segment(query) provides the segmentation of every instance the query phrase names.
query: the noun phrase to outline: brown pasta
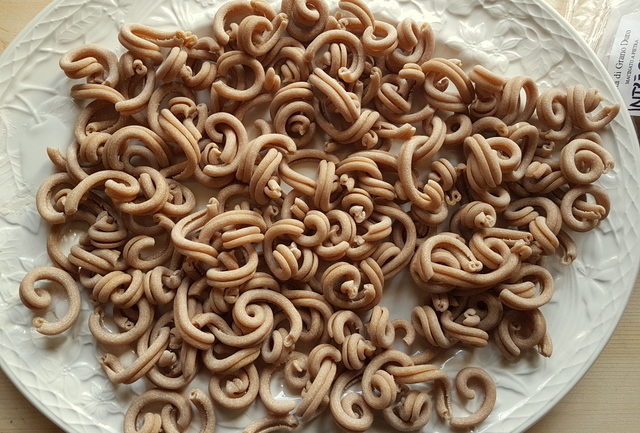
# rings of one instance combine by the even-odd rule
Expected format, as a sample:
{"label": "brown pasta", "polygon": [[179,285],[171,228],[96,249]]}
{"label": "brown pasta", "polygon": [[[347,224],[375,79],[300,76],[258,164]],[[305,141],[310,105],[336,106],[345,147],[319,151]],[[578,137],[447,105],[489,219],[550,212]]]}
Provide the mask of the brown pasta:
{"label": "brown pasta", "polygon": [[[464,367],[455,378],[456,393],[464,400],[476,398],[475,384],[483,395],[478,409],[466,417],[454,416],[450,399],[453,385],[436,358],[443,349],[494,346],[509,360],[532,351],[551,357],[553,346],[541,308],[551,300],[556,288],[545,258],[556,255],[567,265],[579,254],[572,233],[594,230],[612,209],[606,191],[594,183],[615,167],[600,132],[617,116],[619,106],[602,106],[599,91],[579,85],[543,91],[530,77],[502,77],[479,65],[469,70],[457,59],[432,58],[437,37],[430,25],[408,19],[396,25],[377,19],[363,0],[342,0],[335,15],[324,0],[282,0],[280,13],[263,0],[230,0],[215,11],[211,36],[199,37],[187,31],[164,31],[138,24],[125,24],[118,35],[124,55],[95,45],[73,48],[59,62],[67,77],[85,81],[71,87],[71,96],[84,105],[74,127],[74,139],[65,150],[46,149],[56,171],[43,182],[36,195],[37,211],[51,227],[46,249],[54,265],[29,271],[18,289],[24,305],[33,310],[51,309],[52,298],[42,280],[63,286],[68,310],[57,322],[35,317],[34,328],[47,336],[67,331],[80,316],[80,282],[95,304],[87,326],[103,352],[98,360],[112,384],[128,384],[144,379],[156,386],[134,399],[125,415],[125,433],[194,430],[191,404],[196,408],[200,433],[215,431],[215,410],[245,409],[259,399],[269,414],[245,427],[245,433],[290,431],[327,411],[345,432],[369,431],[377,410],[393,431],[417,431],[429,423],[433,411],[454,429],[469,429],[485,421],[495,404],[497,390],[492,378],[480,367]],[[381,304],[387,283],[407,271],[423,301],[397,319]],[[278,374],[299,400],[280,400],[270,386]],[[209,379],[208,392],[189,389],[199,372]],[[80,225],[81,234],[67,252],[64,234]],[[127,363],[126,350],[136,353]]]}
{"label": "brown pasta", "polygon": [[79,291],[76,283],[73,278],[68,273],[63,270],[51,267],[40,267],[32,270],[22,280],[19,291],[20,298],[24,305],[32,309],[43,309],[49,307],[51,303],[51,298],[50,294],[42,289],[35,286],[36,282],[45,280],[52,281],[62,286],[66,293],[69,303],[68,310],[64,317],[57,322],[52,322],[48,321],[42,317],[37,317],[33,319],[33,325],[39,332],[45,335],[54,335],[62,333],[71,327],[79,316],[81,300]]}

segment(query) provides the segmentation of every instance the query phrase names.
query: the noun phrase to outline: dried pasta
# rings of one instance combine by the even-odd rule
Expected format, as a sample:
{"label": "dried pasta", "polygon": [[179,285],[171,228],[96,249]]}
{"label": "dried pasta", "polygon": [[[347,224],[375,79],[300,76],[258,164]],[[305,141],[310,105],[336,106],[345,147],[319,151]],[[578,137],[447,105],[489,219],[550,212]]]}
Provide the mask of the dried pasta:
{"label": "dried pasta", "polygon": [[[96,305],[87,325],[103,351],[98,361],[112,384],[130,384],[146,377],[155,387],[136,397],[124,416],[124,432],[187,431],[195,417],[200,433],[214,432],[217,410],[244,409],[260,399],[269,414],[245,427],[245,432],[290,431],[327,412],[345,432],[367,432],[378,415],[395,431],[419,431],[436,415],[453,428],[470,428],[484,422],[496,403],[496,385],[481,365],[462,369],[453,380],[436,364],[438,352],[454,347],[470,349],[493,344],[509,360],[532,350],[551,357],[552,343],[541,308],[553,298],[555,284],[543,258],[556,255],[567,265],[579,254],[571,233],[590,231],[609,215],[611,204],[605,190],[594,184],[615,165],[599,134],[617,115],[619,106],[602,106],[599,91],[579,85],[542,91],[530,77],[502,77],[479,65],[467,72],[460,60],[433,57],[437,35],[429,25],[408,19],[396,25],[377,19],[363,0],[341,0],[334,14],[324,0],[282,0],[280,14],[262,0],[229,0],[214,14],[211,36],[198,36],[186,30],[162,31],[139,24],[126,24],[119,33],[123,55],[93,44],[71,49],[59,64],[69,78],[85,81],[72,87],[71,96],[85,104],[74,127],[74,140],[65,151],[47,149],[56,171],[37,190],[36,209],[51,227],[46,248],[54,265],[29,271],[18,289],[24,305],[35,310],[51,308],[50,282],[62,287],[69,307],[59,321],[35,317],[35,330],[49,336],[67,331],[79,317],[82,286]],[[380,304],[387,284],[402,271],[409,273],[424,303],[398,319]],[[479,399],[478,409],[465,416],[454,416],[451,398],[454,386],[460,399]],[[271,383],[280,372],[288,389],[301,399],[280,401],[272,394]],[[86,227],[67,253],[61,238],[73,223]],[[208,390],[187,390],[198,374],[208,377]],[[120,356],[127,348],[136,352],[132,363]]]}

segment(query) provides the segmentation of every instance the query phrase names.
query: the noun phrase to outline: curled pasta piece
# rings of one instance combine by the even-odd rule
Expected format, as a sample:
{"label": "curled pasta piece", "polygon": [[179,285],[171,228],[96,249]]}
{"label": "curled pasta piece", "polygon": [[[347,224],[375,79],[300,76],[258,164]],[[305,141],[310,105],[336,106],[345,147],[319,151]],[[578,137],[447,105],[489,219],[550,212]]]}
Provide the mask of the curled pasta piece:
{"label": "curled pasta piece", "polygon": [[478,347],[485,347],[488,343],[489,335],[483,330],[476,327],[480,322],[480,318],[474,309],[467,309],[463,314],[454,319],[453,313],[448,310],[443,312],[440,318],[442,326],[453,338],[465,344]]}
{"label": "curled pasta piece", "polygon": [[539,145],[539,130],[534,126],[526,122],[522,122],[511,126],[509,129],[509,138],[520,146],[522,150],[522,156],[519,166],[512,171],[505,174],[504,178],[508,181],[517,181],[523,178],[529,165],[532,162]]}
{"label": "curled pasta piece", "polygon": [[295,430],[299,426],[299,422],[296,417],[292,415],[287,415],[289,416],[279,417],[269,416],[265,418],[257,420],[248,425],[243,431],[243,433],[265,433],[286,432]]}
{"label": "curled pasta piece", "polygon": [[123,366],[120,360],[116,355],[109,353],[102,355],[99,359],[100,364],[111,382],[115,384],[123,383],[130,384],[142,378],[159,360],[169,342],[169,328],[164,327],[157,331],[157,335],[151,336],[151,329],[148,329],[141,338],[146,339],[153,336],[153,343],[147,346],[146,350],[139,353],[135,361],[127,367]]}
{"label": "curled pasta piece", "polygon": [[362,395],[366,403],[373,409],[382,410],[390,406],[396,399],[399,389],[394,376],[383,367],[387,364],[397,364],[410,366],[414,364],[409,356],[401,352],[394,350],[386,350],[373,358],[367,365],[364,370],[362,378]]}
{"label": "curled pasta piece", "polygon": [[[159,431],[162,429],[178,428],[183,431],[191,424],[192,416],[190,405],[186,398],[179,393],[162,391],[157,389],[151,389],[136,397],[127,410],[124,421],[124,433],[133,433]],[[148,406],[153,406],[158,404],[162,409],[157,411],[145,410]],[[138,420],[142,415],[142,422],[139,428]]]}
{"label": "curled pasta piece", "polygon": [[[476,392],[469,387],[470,383],[474,382],[478,384],[484,393],[484,398],[478,410],[470,415],[463,417],[455,417],[449,408],[439,410],[441,416],[446,419],[453,428],[465,429],[473,427],[481,423],[488,417],[496,403],[496,387],[494,382],[485,370],[475,367],[468,367],[461,370],[456,377],[455,384],[459,395],[466,399],[472,399],[476,398]],[[444,398],[442,388],[439,388],[438,397],[439,401],[438,406],[443,407],[441,402]]]}
{"label": "curled pasta piece", "polygon": [[216,375],[212,376],[209,385],[209,391],[214,402],[224,408],[229,409],[240,409],[245,408],[251,404],[257,398],[259,390],[259,376],[255,366],[252,364],[232,373],[230,372],[221,376]]}
{"label": "curled pasta piece", "polygon": [[396,431],[402,432],[419,430],[429,422],[432,406],[431,400],[428,394],[424,392],[411,390],[407,390],[402,395],[398,403],[393,407],[385,408],[382,413],[387,423]]}
{"label": "curled pasta piece", "polygon": [[[500,293],[499,298],[508,307],[519,310],[529,310],[538,308],[550,301],[554,292],[554,286],[553,279],[549,271],[540,266],[529,264],[523,264],[518,271],[510,280],[508,283],[504,283],[499,286]],[[536,283],[540,286],[539,293],[536,293]]]}
{"label": "curled pasta piece", "polygon": [[302,353],[293,351],[289,356],[285,364],[284,371],[284,377],[286,385],[292,390],[301,391],[308,382],[310,378],[310,374],[308,370],[308,356]]}
{"label": "curled pasta piece", "polygon": [[[560,207],[564,223],[569,229],[580,232],[584,232],[592,229],[598,225],[600,221],[608,216],[610,208],[610,203],[609,198],[603,189],[594,185],[571,188],[563,197]],[[586,200],[587,196],[592,196],[595,200],[595,204]]]}
{"label": "curled pasta piece", "polygon": [[395,123],[409,123],[426,122],[433,118],[434,110],[429,104],[420,104],[417,102],[422,92],[419,91],[420,84],[424,83],[424,75],[418,65],[410,63],[405,65],[398,75],[387,75],[383,77],[375,98],[376,107],[385,118]]}
{"label": "curled pasta piece", "polygon": [[[147,374],[147,378],[152,382],[161,388],[174,390],[183,388],[190,383],[198,372],[197,355],[197,349],[189,345],[180,339],[175,337],[176,328],[172,326],[173,318],[173,314],[169,311],[158,318],[152,330],[152,334],[162,327],[167,326],[172,328],[173,337],[157,363]],[[148,348],[148,341],[145,339],[139,339],[137,343],[137,350],[140,354]]]}
{"label": "curled pasta piece", "polygon": [[[470,80],[475,84],[477,98],[470,106],[470,114],[475,118],[481,120],[487,118],[495,118],[498,107],[499,100],[503,89],[506,83],[505,79],[480,65],[476,65],[472,69],[469,75]],[[520,94],[515,96],[519,98]],[[506,107],[503,106],[503,112]]]}
{"label": "curled pasta piece", "polygon": [[276,133],[292,136],[298,148],[305,146],[311,142],[316,130],[315,116],[312,103],[313,95],[310,84],[306,83],[296,82],[281,88],[275,95],[270,107],[270,112]]}
{"label": "curled pasta piece", "polygon": [[330,397],[330,409],[336,423],[346,430],[352,432],[363,432],[368,430],[373,424],[373,413],[371,409],[364,400],[361,394],[353,392],[345,394],[345,390],[353,383],[359,379],[361,373],[356,371],[346,371],[338,376],[335,381],[331,390]]}
{"label": "curled pasta piece", "polygon": [[453,346],[458,341],[454,338],[453,338],[445,331],[440,323],[439,318],[435,310],[430,306],[422,306],[420,307],[415,307],[413,311],[412,310],[411,320],[417,334],[423,336],[431,346],[443,348],[448,348]]}
{"label": "curled pasta piece", "polygon": [[241,19],[249,15],[254,15],[263,16],[269,20],[272,20],[276,14],[267,2],[261,1],[234,0],[226,3],[218,9],[213,19],[213,30],[216,41],[223,47],[227,46],[231,42],[237,40],[239,27],[235,20],[239,18]]}
{"label": "curled pasta piece", "polygon": [[61,224],[65,222],[67,218],[65,208],[66,201],[68,194],[72,191],[76,184],[70,176],[66,173],[57,173],[51,175],[42,183],[37,192],[36,197],[36,204],[38,212],[43,219],[51,224]]}
{"label": "curled pasta piece", "polygon": [[317,341],[318,338],[323,341],[329,337],[329,332],[327,322],[333,314],[333,310],[330,305],[321,294],[308,290],[284,290],[283,293],[301,312],[308,311],[309,316],[303,317],[305,327],[300,337],[299,341],[304,342]]}
{"label": "curled pasta piece", "polygon": [[[221,97],[236,101],[248,101],[256,97],[262,92],[266,79],[265,71],[262,64],[256,59],[240,51],[227,51],[218,60],[218,78],[212,85],[212,92]],[[231,72],[238,65],[249,68],[253,73],[254,82],[246,88],[235,88],[221,79],[231,76]]]}
{"label": "curled pasta piece", "polygon": [[[538,89],[534,80],[529,77],[516,76],[506,80],[496,107],[495,116],[502,119],[507,124],[511,124],[526,121],[531,117],[536,108],[538,95]],[[522,92],[525,96],[524,102],[522,99]]]}
{"label": "curled pasta piece", "polygon": [[571,117],[568,113],[567,104],[567,91],[556,88],[552,88],[542,93],[538,99],[536,109],[536,113],[543,126],[547,128],[541,135],[548,140],[553,140],[562,141],[568,138],[573,128],[573,122]]}
{"label": "curled pasta piece", "polygon": [[[246,17],[240,22],[237,32],[237,44],[239,48],[254,57],[259,57],[268,53],[276,44],[285,31],[288,25],[288,16],[284,13],[280,13],[271,20],[261,16],[255,15],[250,15]],[[261,41],[256,44],[256,40]]]}
{"label": "curled pasta piece", "polygon": [[393,25],[376,19],[372,24],[365,29],[362,37],[365,54],[373,56],[385,56],[390,54],[397,48],[398,44],[397,30]]}
{"label": "curled pasta piece", "polygon": [[124,172],[113,170],[102,170],[91,175],[84,179],[73,188],[68,194],[64,204],[65,215],[72,215],[77,212],[80,202],[86,195],[88,191],[101,184],[104,184],[105,193],[117,203],[126,203],[135,199],[140,191],[140,185],[134,177]]}
{"label": "curled pasta piece", "polygon": [[[285,154],[289,154],[294,152],[296,148],[295,142],[289,137],[281,134],[265,134],[249,142],[243,150],[245,154],[240,157],[240,161],[236,176],[239,180],[249,183],[249,190],[252,198],[259,204],[263,205],[268,203],[272,199],[278,199],[281,195],[281,189],[277,175],[280,164],[283,159]],[[259,153],[267,148],[266,154],[259,157]]]}
{"label": "curled pasta piece", "polygon": [[440,184],[430,178],[420,192],[417,187],[413,175],[412,164],[413,156],[421,142],[420,137],[415,137],[404,144],[398,159],[398,172],[400,180],[402,183],[403,190],[409,200],[421,209],[434,213],[438,211],[443,206],[444,200],[444,192]]}
{"label": "curled pasta piece", "polygon": [[[95,308],[89,319],[89,329],[96,340],[104,344],[113,346],[130,344],[140,339],[151,326],[154,318],[154,311],[146,300],[142,299],[136,304],[137,314],[137,320],[133,321],[127,318],[126,315],[122,314],[123,320],[119,327],[121,332],[117,333],[111,332],[105,328],[104,324],[105,312],[104,308],[100,307]],[[121,312],[128,310],[114,307],[114,319],[118,314],[118,310]]]}
{"label": "curled pasta piece", "polygon": [[310,376],[310,380],[301,392],[302,399],[296,409],[295,414],[300,417],[303,422],[311,419],[316,416],[321,405],[328,402],[329,398],[329,393],[337,372],[337,364],[341,359],[340,352],[333,346],[326,344],[317,345],[310,353],[308,359]]}
{"label": "curled pasta piece", "polygon": [[[509,205],[503,214],[506,220],[512,224],[519,227],[525,227],[527,226],[532,235],[535,242],[541,247],[545,254],[553,254],[555,250],[560,244],[558,237],[562,224],[562,220],[560,210],[557,205],[550,200],[544,197],[536,197],[534,198],[516,200]],[[537,209],[541,209],[545,215],[541,216]]]}
{"label": "curled pasta piece", "polygon": [[433,53],[435,46],[435,36],[431,26],[427,23],[418,24],[408,17],[397,25],[398,46],[390,55],[385,58],[385,65],[393,72],[397,72],[404,67],[407,63],[411,63],[420,65],[430,59]]}
{"label": "curled pasta piece", "polygon": [[268,366],[260,373],[260,381],[259,394],[261,400],[269,412],[278,415],[286,415],[292,411],[295,407],[295,402],[288,400],[281,400],[274,398],[271,392],[271,379],[276,367],[272,366]]}
{"label": "curled pasta piece", "polygon": [[250,306],[253,302],[260,301],[272,303],[282,309],[289,321],[290,328],[288,333],[284,338],[283,343],[284,347],[292,347],[299,338],[302,331],[302,320],[299,313],[294,305],[285,297],[278,293],[272,292],[266,289],[257,289],[244,292],[235,303],[232,311],[234,319],[238,325],[250,328],[254,328],[260,325],[259,321],[256,317],[252,317]]}
{"label": "curled pasta piece", "polygon": [[317,92],[321,93],[328,101],[331,105],[333,110],[339,114],[348,122],[354,122],[360,116],[360,105],[355,94],[346,91],[339,83],[336,79],[332,77],[320,68],[315,68],[309,78],[309,82]]}
{"label": "curled pasta piece", "polygon": [[477,229],[493,227],[497,221],[497,214],[495,208],[488,203],[477,201],[472,201],[459,209],[453,216],[450,224],[452,231],[461,233],[463,228]]}
{"label": "curled pasta piece", "polygon": [[[531,309],[533,310],[520,311],[510,310],[505,313],[494,335],[498,347],[505,357],[512,359],[519,357],[523,351],[531,349],[535,347],[543,347],[546,337],[547,328],[545,319],[539,309]],[[549,350],[540,352],[547,357],[551,355],[550,345],[546,345]]]}
{"label": "curled pasta piece", "polygon": [[163,58],[160,47],[185,46],[191,46],[197,42],[197,37],[189,32],[179,31],[163,31],[139,24],[125,24],[121,29],[119,33],[118,38],[121,44],[138,58],[147,59],[153,63],[158,64],[162,62]]}
{"label": "curled pasta piece", "polygon": [[395,337],[395,329],[392,322],[389,319],[389,310],[383,307],[375,306],[372,310],[371,317],[367,325],[368,334],[372,342],[376,347],[380,347],[386,349],[390,348],[394,341]]}
{"label": "curled pasta piece", "polygon": [[114,88],[118,85],[119,79],[118,57],[112,51],[97,45],[89,44],[78,48],[73,49],[64,54],[59,62],[61,68],[69,78],[79,79],[80,78],[86,78],[88,83],[102,84]]}
{"label": "curled pasta piece", "polygon": [[505,172],[511,172],[520,164],[522,152],[519,146],[510,139],[497,137],[486,139],[478,134],[476,134],[471,137],[465,139],[465,152],[467,155],[466,171],[467,179],[471,188],[475,190],[482,190],[488,188],[494,188],[501,184]]}
{"label": "curled pasta piece", "polygon": [[52,267],[40,267],[32,270],[27,273],[20,284],[19,291],[20,298],[23,304],[29,308],[38,310],[48,308],[52,303],[51,295],[43,288],[38,288],[34,285],[39,281],[51,281],[60,285],[64,290],[69,303],[68,309],[66,313],[59,321],[53,322],[49,321],[42,317],[34,317],[33,324],[37,331],[45,335],[57,335],[69,329],[75,322],[79,316],[81,303],[80,293],[76,283],[73,278],[66,271]]}
{"label": "curled pasta piece", "polygon": [[89,227],[87,234],[91,243],[95,248],[114,249],[123,245],[128,235],[128,231],[118,217],[115,217],[107,211],[102,211],[96,218],[95,222]]}
{"label": "curled pasta piece", "polygon": [[[384,277],[380,268],[373,258],[367,258],[356,267],[345,262],[338,262],[331,266],[323,273],[322,280],[324,295],[328,302],[337,308],[360,310],[361,309],[368,310],[377,304],[381,298],[384,281]],[[370,282],[362,284],[363,278]]]}
{"label": "curled pasta piece", "polygon": [[608,172],[613,166],[613,159],[607,150],[597,143],[586,139],[575,139],[563,147],[561,152],[560,163],[562,173],[569,183],[582,185],[586,184],[590,184],[598,180],[601,175]]}
{"label": "curled pasta piece", "polygon": [[305,53],[305,59],[311,63],[314,70],[317,65],[316,57],[321,47],[334,43],[342,43],[348,46],[352,51],[351,64],[340,67],[337,73],[340,79],[348,83],[352,83],[359,79],[364,70],[364,48],[360,39],[351,33],[343,30],[329,30],[323,32],[312,41],[308,46]]}
{"label": "curled pasta piece", "polygon": [[588,131],[596,131],[602,129],[616,117],[620,109],[620,105],[615,105],[604,107],[596,113],[589,116],[598,106],[602,99],[597,89],[591,89],[587,90],[583,85],[578,84],[567,89],[567,114],[571,117],[573,124],[582,129]]}
{"label": "curled pasta piece", "polygon": [[299,261],[301,258],[304,262],[303,254],[294,241],[288,246],[279,243],[274,249],[274,241],[277,237],[286,236],[299,237],[304,231],[304,224],[298,220],[290,219],[283,219],[275,223],[267,230],[264,240],[264,258],[271,272],[279,279],[284,281],[298,276],[301,268]]}
{"label": "curled pasta piece", "polygon": [[[460,288],[488,287],[505,280],[520,264],[521,256],[525,256],[531,250],[527,248],[525,239],[514,240],[510,248],[505,242],[493,244],[501,249],[501,253],[495,253],[495,270],[488,273],[478,273],[488,261],[483,262],[479,261],[471,250],[459,239],[453,236],[445,234],[440,234],[430,238],[420,246],[412,261],[410,270],[416,282],[426,282],[431,280],[444,285],[440,287],[432,286],[428,289],[437,293],[439,290],[447,291],[453,286]],[[450,252],[443,257],[443,264],[433,260],[431,253],[436,249],[444,248]]]}
{"label": "curled pasta piece", "polygon": [[338,344],[343,344],[348,336],[359,332],[364,329],[362,321],[358,315],[354,312],[349,310],[341,310],[332,314],[327,323],[328,332],[332,339]]}
{"label": "curled pasta piece", "polygon": [[[422,70],[425,75],[425,89],[427,102],[435,108],[448,111],[465,113],[468,105],[474,100],[475,92],[472,83],[468,77],[456,62],[441,58],[435,58],[424,62],[421,66]],[[446,85],[450,81],[456,88],[459,93],[455,94],[445,92]]]}
{"label": "curled pasta piece", "polygon": [[281,9],[290,19],[287,28],[288,33],[297,40],[304,42],[309,42],[315,39],[325,28],[329,14],[328,6],[324,0],[284,0],[281,5]]}

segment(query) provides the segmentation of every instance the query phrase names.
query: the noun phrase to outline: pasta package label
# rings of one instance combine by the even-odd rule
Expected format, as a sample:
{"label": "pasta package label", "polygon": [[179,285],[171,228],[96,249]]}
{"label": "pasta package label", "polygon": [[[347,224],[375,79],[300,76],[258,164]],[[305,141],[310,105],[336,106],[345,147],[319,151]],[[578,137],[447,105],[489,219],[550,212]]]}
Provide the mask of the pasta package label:
{"label": "pasta package label", "polygon": [[632,116],[640,116],[640,12],[623,16],[621,20],[611,48],[607,68],[613,79],[616,86],[619,90],[629,111]]}

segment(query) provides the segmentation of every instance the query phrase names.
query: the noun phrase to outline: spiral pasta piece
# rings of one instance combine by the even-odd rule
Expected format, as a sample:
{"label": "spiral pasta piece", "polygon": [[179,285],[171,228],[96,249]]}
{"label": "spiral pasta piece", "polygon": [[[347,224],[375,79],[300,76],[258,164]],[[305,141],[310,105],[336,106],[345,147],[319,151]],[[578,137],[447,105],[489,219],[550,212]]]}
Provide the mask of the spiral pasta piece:
{"label": "spiral pasta piece", "polygon": [[37,317],[33,319],[33,324],[37,331],[45,335],[54,335],[62,333],[71,327],[78,318],[80,311],[80,294],[75,281],[68,273],[60,269],[49,267],[41,267],[34,269],[28,273],[21,282],[19,292],[21,301],[28,307],[32,309],[41,309],[49,307],[51,303],[51,297],[48,292],[35,286],[35,282],[46,280],[54,282],[62,286],[64,289],[68,298],[69,304],[67,313],[57,322],[51,322],[41,317]]}

